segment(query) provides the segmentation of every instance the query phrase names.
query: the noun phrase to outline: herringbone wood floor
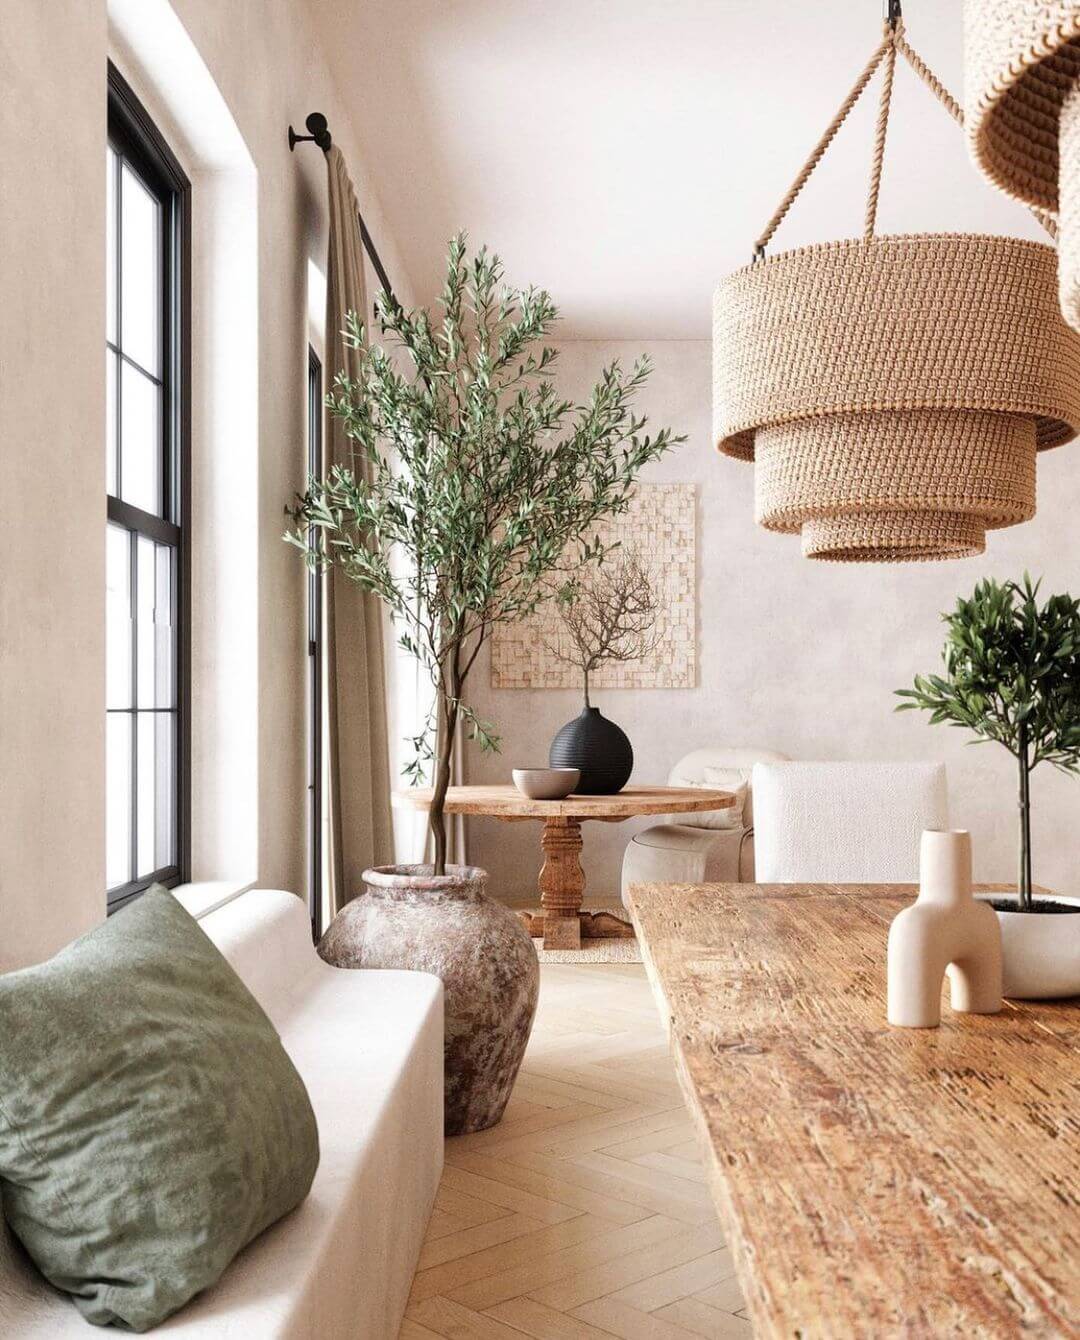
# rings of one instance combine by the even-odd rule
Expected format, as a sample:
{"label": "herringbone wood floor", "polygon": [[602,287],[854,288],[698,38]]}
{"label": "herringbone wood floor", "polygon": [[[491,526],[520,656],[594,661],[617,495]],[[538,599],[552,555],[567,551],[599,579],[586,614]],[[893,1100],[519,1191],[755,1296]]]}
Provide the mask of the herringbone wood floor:
{"label": "herringbone wood floor", "polygon": [[693,1336],[721,1340],[752,1335],[732,1266],[704,1180],[694,1137],[680,1096],[659,1018],[641,965],[544,965],[538,1017],[526,1059],[503,1123],[492,1130],[447,1141],[445,1171],[401,1334],[401,1340],[521,1340],[522,1335],[547,1340],[676,1340]]}

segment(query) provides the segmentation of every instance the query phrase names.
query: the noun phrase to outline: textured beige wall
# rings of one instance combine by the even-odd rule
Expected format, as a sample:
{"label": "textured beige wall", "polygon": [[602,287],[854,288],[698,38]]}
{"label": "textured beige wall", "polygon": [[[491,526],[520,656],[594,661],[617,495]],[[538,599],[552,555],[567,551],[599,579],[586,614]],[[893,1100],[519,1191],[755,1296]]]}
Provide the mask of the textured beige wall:
{"label": "textured beige wall", "polygon": [[[561,348],[561,385],[570,395],[582,395],[603,364],[617,355],[626,363],[646,347],[657,367],[643,402],[655,424],[669,423],[690,440],[646,477],[698,484],[698,686],[691,690],[603,691],[593,696],[598,706],[628,732],[635,748],[635,782],[660,782],[680,755],[703,744],[766,746],[803,759],[940,759],[948,764],[953,823],[972,829],[977,875],[1005,880],[1013,877],[1015,793],[1010,758],[994,745],[966,747],[960,731],[929,727],[915,714],[894,715],[891,691],[907,684],[915,671],[935,669],[942,639],[938,615],[983,575],[1044,574],[1048,590],[1080,589],[1080,443],[1048,453],[1040,459],[1038,517],[1027,525],[992,534],[984,557],[954,563],[877,566],[812,564],[801,558],[798,538],[763,533],[752,522],[752,467],[717,456],[710,443],[710,348],[707,342],[660,342],[650,345],[580,341]],[[502,757],[484,757],[470,746],[467,771],[471,781],[508,780],[511,765],[544,762],[549,741],[560,725],[580,710],[573,691],[490,690],[486,663],[472,685],[473,706],[499,725],[505,739]],[[1035,872],[1042,883],[1075,894],[1080,888],[1076,862],[1080,785],[1044,766],[1033,776]],[[490,870],[494,893],[526,894],[538,865],[538,826],[470,820],[470,859]],[[639,823],[585,826],[586,872],[592,893],[615,894],[624,842]]]}
{"label": "textured beige wall", "polygon": [[[0,135],[5,163],[17,165],[0,195],[0,454],[7,507],[0,547],[0,970],[44,957],[104,915],[104,184],[107,30],[107,0],[12,0],[0,33]],[[411,295],[363,168],[363,156],[318,46],[306,6],[287,0],[176,0],[175,8],[223,95],[251,154],[258,177],[258,325],[258,462],[250,486],[257,513],[257,543],[246,559],[258,571],[257,742],[257,870],[249,872],[263,884],[303,891],[305,854],[305,586],[302,564],[281,541],[283,505],[304,480],[309,258],[325,265],[325,167],[316,148],[289,154],[285,127],[321,109],[353,166],[372,232],[403,298]],[[212,534],[196,564],[217,562]]]}
{"label": "textured beige wall", "polygon": [[6,6],[0,32],[0,144],[6,169],[0,197],[0,440],[5,518],[0,530],[0,970],[44,953],[90,926],[104,909],[104,808],[102,792],[104,744],[104,80],[105,4],[66,0],[43,6],[29,1]]}

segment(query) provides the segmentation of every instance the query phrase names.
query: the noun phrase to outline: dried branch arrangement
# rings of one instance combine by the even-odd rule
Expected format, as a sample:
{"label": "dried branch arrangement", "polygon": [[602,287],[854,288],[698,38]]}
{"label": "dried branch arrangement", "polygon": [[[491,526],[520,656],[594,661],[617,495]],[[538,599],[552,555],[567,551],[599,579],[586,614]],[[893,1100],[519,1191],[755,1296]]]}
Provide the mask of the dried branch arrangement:
{"label": "dried branch arrangement", "polygon": [[586,706],[590,706],[589,683],[591,673],[604,663],[637,661],[645,658],[658,644],[660,636],[655,627],[659,612],[658,603],[649,571],[637,550],[630,548],[605,562],[589,564],[585,571],[564,584],[556,593],[560,618],[569,639],[569,647],[563,644],[551,645],[550,650],[560,659],[582,670]]}

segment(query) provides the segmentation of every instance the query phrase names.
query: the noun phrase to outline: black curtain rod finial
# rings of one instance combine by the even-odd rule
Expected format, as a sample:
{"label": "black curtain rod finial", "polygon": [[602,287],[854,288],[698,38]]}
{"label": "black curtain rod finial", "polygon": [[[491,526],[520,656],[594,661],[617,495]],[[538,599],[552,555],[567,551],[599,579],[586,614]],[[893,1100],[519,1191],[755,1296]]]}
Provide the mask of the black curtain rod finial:
{"label": "black curtain rod finial", "polygon": [[288,139],[290,151],[294,150],[296,144],[303,142],[315,142],[323,152],[328,152],[332,145],[332,138],[328,128],[327,118],[321,113],[313,112],[306,117],[305,126],[309,133],[305,135],[298,135],[290,123],[288,130]]}

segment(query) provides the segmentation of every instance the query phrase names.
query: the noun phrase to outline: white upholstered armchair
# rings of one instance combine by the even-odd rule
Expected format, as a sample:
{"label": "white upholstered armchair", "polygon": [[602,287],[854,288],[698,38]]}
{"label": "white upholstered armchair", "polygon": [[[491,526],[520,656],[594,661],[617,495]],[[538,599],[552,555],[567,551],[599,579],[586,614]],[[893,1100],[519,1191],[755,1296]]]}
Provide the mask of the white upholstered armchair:
{"label": "white upholstered armchair", "polygon": [[625,848],[621,885],[623,902],[630,884],[650,882],[696,883],[709,882],[750,882],[754,880],[752,774],[755,764],[784,761],[785,756],[770,750],[750,748],[702,748],[685,755],[672,769],[667,780],[671,786],[708,786],[735,791],[742,803],[731,810],[672,816],[668,822],[647,828],[633,836]]}

